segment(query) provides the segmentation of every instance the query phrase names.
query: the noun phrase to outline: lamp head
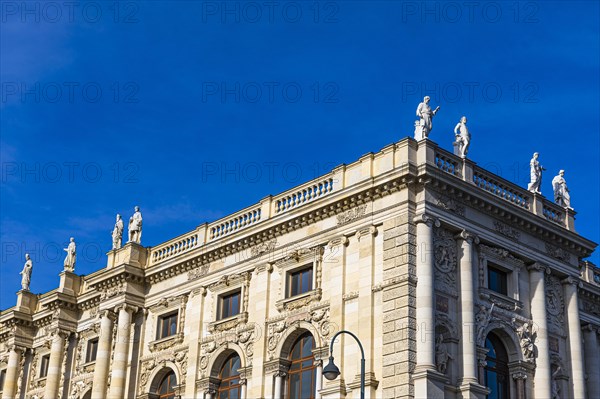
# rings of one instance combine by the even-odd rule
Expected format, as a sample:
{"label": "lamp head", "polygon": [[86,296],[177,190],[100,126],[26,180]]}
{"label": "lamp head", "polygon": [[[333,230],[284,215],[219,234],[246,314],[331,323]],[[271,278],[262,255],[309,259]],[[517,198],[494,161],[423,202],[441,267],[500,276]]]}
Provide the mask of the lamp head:
{"label": "lamp head", "polygon": [[333,356],[329,356],[329,362],[323,369],[323,375],[326,379],[331,380],[335,380],[340,374],[339,368],[334,364],[334,360]]}

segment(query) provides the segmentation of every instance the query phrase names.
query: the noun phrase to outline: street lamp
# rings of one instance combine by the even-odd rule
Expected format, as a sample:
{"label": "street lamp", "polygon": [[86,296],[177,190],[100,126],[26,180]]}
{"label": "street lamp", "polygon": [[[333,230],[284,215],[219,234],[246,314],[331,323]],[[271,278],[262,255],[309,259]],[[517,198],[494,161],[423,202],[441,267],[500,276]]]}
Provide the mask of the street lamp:
{"label": "street lamp", "polygon": [[351,335],[355,339],[359,346],[361,351],[361,371],[360,394],[360,398],[364,399],[365,383],[365,362],[364,351],[362,345],[357,336],[350,332],[345,330],[343,330],[336,333],[333,337],[331,341],[330,348],[330,352],[329,363],[324,367],[323,372],[324,377],[329,380],[335,380],[340,374],[340,370],[334,363],[333,351],[333,347],[336,337],[341,334],[344,333]]}

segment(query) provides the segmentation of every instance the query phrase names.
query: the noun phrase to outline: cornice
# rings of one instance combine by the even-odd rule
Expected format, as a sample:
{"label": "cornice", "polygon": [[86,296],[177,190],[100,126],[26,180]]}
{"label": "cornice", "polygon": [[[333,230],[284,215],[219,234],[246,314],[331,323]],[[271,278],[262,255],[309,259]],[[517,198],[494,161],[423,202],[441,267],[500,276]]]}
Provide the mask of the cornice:
{"label": "cornice", "polygon": [[592,253],[597,244],[559,225],[512,204],[506,203],[501,199],[470,183],[450,174],[441,171],[433,165],[427,165],[423,173],[429,177],[427,186],[432,188],[437,193],[442,193],[446,196],[456,200],[476,210],[484,211],[495,219],[514,226],[546,241],[575,253],[580,257],[587,257]]}
{"label": "cornice", "polygon": [[[341,214],[355,207],[371,202],[376,199],[393,193],[414,182],[414,176],[410,174],[416,172],[416,167],[411,164],[393,170],[374,179],[369,179],[336,193],[329,198],[329,203],[320,204],[316,202],[292,212],[281,215],[268,220],[265,224],[258,224],[252,229],[242,231],[237,239],[234,235],[218,241],[202,246],[197,249],[200,253],[189,259],[182,259],[177,262],[170,260],[146,270],[146,282],[152,284],[203,266],[232,254],[270,241],[291,232],[333,216]],[[262,254],[250,256],[247,260],[258,259]]]}

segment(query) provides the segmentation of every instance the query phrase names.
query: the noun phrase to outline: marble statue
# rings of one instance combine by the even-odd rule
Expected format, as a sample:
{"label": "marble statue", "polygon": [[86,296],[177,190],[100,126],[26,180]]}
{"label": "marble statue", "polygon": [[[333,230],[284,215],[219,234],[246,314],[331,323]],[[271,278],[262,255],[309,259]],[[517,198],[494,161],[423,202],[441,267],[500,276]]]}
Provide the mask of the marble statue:
{"label": "marble statue", "polygon": [[116,217],[116,221],[112,232],[112,250],[121,248],[122,242],[122,238],[124,227],[124,226],[121,215],[117,213]]}
{"label": "marble statue", "polygon": [[520,345],[522,349],[525,360],[530,361],[534,360],[536,356],[536,348],[534,343],[537,335],[532,329],[526,321],[521,327],[517,328],[517,333],[520,339]]}
{"label": "marble statue", "polygon": [[425,96],[422,102],[417,107],[416,114],[420,119],[416,124],[415,135],[415,139],[419,140],[425,138],[427,138],[432,129],[432,120],[441,107],[437,106],[433,111],[429,105],[430,98],[429,96]]}
{"label": "marble statue", "polygon": [[30,284],[31,280],[32,268],[32,262],[29,254],[25,254],[25,257],[26,261],[24,265],[23,269],[20,273],[22,276],[21,284],[22,288],[22,290],[29,291]]}
{"label": "marble statue", "polygon": [[470,144],[471,135],[470,134],[466,124],[467,120],[466,116],[462,116],[459,122],[455,127],[454,131],[455,135],[455,154],[463,158],[466,158]]}
{"label": "marble statue", "polygon": [[534,193],[541,194],[540,189],[542,180],[542,172],[546,169],[541,166],[538,160],[539,156],[539,153],[535,152],[530,162],[530,182],[528,185],[528,190]]}
{"label": "marble statue", "polygon": [[139,209],[139,206],[135,206],[135,211],[132,217],[130,217],[128,229],[129,237],[129,242],[135,242],[139,244],[141,243],[142,227],[142,215]]}
{"label": "marble statue", "polygon": [[75,241],[73,237],[71,237],[70,242],[67,248],[64,248],[64,251],[68,253],[67,254],[64,261],[64,270],[67,271],[73,272],[75,267],[76,257],[76,246]]}
{"label": "marble statue", "polygon": [[436,340],[435,354],[437,370],[444,375],[446,373],[449,360],[453,359],[452,355],[448,351],[447,345],[443,340],[443,334],[439,334]]}
{"label": "marble statue", "polygon": [[570,208],[570,197],[569,190],[566,184],[566,179],[565,181],[564,176],[565,170],[560,170],[558,175],[553,178],[552,183],[554,194],[554,199],[557,204],[563,207]]}
{"label": "marble statue", "polygon": [[492,317],[492,312],[495,305],[493,302],[492,305],[489,309],[485,305],[481,304],[479,307],[480,309],[476,315],[475,318],[477,329],[477,333],[476,340],[477,344],[483,346],[485,330],[489,323]]}

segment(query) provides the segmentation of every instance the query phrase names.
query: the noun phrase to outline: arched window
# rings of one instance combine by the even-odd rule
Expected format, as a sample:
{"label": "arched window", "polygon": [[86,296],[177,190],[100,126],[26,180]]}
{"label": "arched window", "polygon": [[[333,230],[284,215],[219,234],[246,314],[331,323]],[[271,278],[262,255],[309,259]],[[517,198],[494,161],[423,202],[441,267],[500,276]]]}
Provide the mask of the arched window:
{"label": "arched window", "polygon": [[228,357],[221,369],[219,375],[220,381],[217,397],[217,399],[241,399],[240,379],[238,370],[241,366],[240,357],[234,353]]}
{"label": "arched window", "polygon": [[310,333],[306,333],[297,339],[292,348],[290,355],[291,364],[289,371],[288,399],[314,399],[316,390],[316,368],[314,364],[315,359],[312,351],[314,348],[314,339]]}
{"label": "arched window", "polygon": [[175,399],[175,387],[177,384],[177,380],[174,372],[170,371],[164,376],[159,384],[156,393],[160,396],[157,396],[161,399]]}
{"label": "arched window", "polygon": [[508,357],[506,349],[498,337],[491,332],[486,339],[486,347],[488,351],[486,358],[485,375],[485,384],[491,391],[487,398],[490,399],[509,399],[510,395],[509,390],[509,380]]}

